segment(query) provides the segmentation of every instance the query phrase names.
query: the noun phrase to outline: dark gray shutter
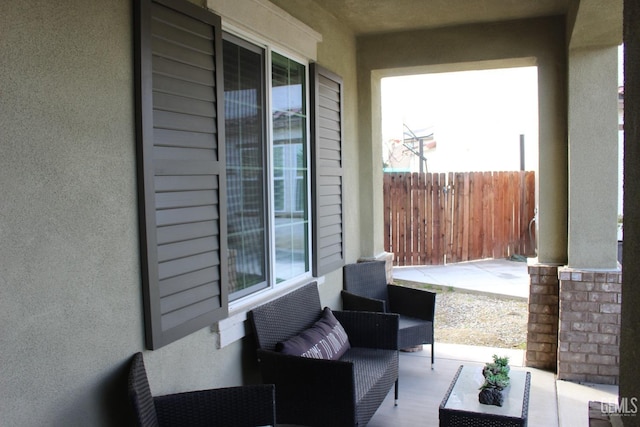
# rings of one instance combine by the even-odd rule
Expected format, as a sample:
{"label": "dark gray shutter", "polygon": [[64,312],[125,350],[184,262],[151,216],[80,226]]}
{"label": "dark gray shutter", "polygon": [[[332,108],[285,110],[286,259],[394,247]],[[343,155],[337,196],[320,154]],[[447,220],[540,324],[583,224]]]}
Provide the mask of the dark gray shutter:
{"label": "dark gray shutter", "polygon": [[165,0],[138,0],[136,4],[136,122],[142,273],[146,341],[148,349],[156,349],[226,317],[228,312],[227,272],[223,97],[220,17],[185,1]]}
{"label": "dark gray shutter", "polygon": [[313,275],[317,277],[338,269],[344,265],[345,257],[345,248],[343,210],[343,137],[342,127],[343,83],[342,78],[316,64],[310,64],[312,166],[313,228]]}

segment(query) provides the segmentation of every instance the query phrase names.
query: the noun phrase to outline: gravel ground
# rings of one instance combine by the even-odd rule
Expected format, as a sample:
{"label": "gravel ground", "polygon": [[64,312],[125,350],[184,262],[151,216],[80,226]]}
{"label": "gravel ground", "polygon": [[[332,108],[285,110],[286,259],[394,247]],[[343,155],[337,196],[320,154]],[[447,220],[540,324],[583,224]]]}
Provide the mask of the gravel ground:
{"label": "gravel ground", "polygon": [[525,348],[526,342],[528,314],[526,301],[498,298],[455,291],[439,293],[436,299],[435,342],[442,342],[502,348]]}
{"label": "gravel ground", "polygon": [[501,298],[437,288],[396,280],[397,284],[416,287],[430,288],[429,290],[438,292],[436,302],[435,338],[437,342],[484,346],[500,348],[515,348],[524,349],[526,345],[527,325],[528,318],[527,311],[527,302],[520,300]]}

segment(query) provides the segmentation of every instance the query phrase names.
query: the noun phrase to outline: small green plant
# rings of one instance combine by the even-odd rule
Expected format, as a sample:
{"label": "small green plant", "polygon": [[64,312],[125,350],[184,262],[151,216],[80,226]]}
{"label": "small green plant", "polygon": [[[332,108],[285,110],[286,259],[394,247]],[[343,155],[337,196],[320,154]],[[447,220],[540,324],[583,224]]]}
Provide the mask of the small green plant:
{"label": "small green plant", "polygon": [[510,380],[509,375],[510,368],[508,364],[509,358],[505,356],[504,357],[500,357],[494,354],[492,363],[486,363],[482,372],[485,379],[484,383],[480,388],[481,390],[488,389],[494,389],[501,390],[509,386]]}

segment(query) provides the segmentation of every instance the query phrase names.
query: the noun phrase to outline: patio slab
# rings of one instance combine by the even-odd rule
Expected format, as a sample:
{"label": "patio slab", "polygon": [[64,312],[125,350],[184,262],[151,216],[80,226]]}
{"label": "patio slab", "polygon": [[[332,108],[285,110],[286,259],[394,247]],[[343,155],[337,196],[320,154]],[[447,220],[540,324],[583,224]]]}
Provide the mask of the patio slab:
{"label": "patio slab", "polygon": [[611,402],[617,399],[618,387],[589,384],[580,384],[555,379],[555,373],[538,369],[523,367],[524,357],[524,350],[470,346],[459,344],[436,343],[436,360],[434,369],[430,370],[430,347],[425,345],[423,350],[409,353],[401,352],[399,380],[400,393],[398,406],[394,406],[393,391],[390,392],[368,425],[368,427],[390,427],[438,426],[439,420],[438,408],[459,365],[483,366],[485,362],[492,360],[492,354],[509,356],[512,369],[531,371],[531,382],[528,425],[532,427],[585,427],[589,425],[589,401]]}
{"label": "patio slab", "polygon": [[526,262],[514,261],[503,259],[490,259],[445,265],[410,266],[393,267],[393,278],[414,282],[449,287],[482,294],[507,296],[527,300],[529,296],[529,287],[530,279]]}

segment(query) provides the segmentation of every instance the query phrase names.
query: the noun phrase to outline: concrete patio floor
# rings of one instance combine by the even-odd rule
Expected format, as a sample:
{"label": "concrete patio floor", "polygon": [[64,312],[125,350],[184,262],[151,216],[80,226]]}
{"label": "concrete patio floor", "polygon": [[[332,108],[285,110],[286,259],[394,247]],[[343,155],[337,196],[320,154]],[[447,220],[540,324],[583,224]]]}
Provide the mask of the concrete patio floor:
{"label": "concrete patio floor", "polygon": [[[435,343],[436,362],[433,370],[429,368],[430,348],[426,345],[422,351],[410,353],[400,352],[400,398],[398,407],[393,407],[393,391],[389,394],[368,425],[372,427],[438,426],[438,408],[459,365],[481,365],[492,360],[492,354],[509,355],[511,368],[531,371],[531,385],[528,426],[533,427],[589,427],[588,401],[617,402],[618,386],[590,384],[580,384],[556,379],[554,372],[524,367],[524,350],[481,347],[459,344]],[[394,278],[422,283],[449,287],[470,292],[499,295],[528,300],[529,277],[527,271],[527,263],[504,260],[483,260],[442,266],[394,267]]]}
{"label": "concrete patio floor", "polygon": [[438,409],[455,373],[460,365],[483,366],[485,362],[491,361],[493,354],[509,356],[512,369],[531,371],[531,382],[528,423],[529,427],[589,427],[588,408],[588,401],[613,402],[617,397],[617,387],[587,384],[579,384],[556,380],[553,372],[523,367],[524,351],[518,350],[471,346],[456,344],[436,343],[436,362],[433,370],[430,369],[430,350],[428,345],[421,351],[410,353],[400,352],[399,399],[398,406],[394,406],[392,390],[367,426],[372,427],[393,427],[438,426],[439,420]]}

